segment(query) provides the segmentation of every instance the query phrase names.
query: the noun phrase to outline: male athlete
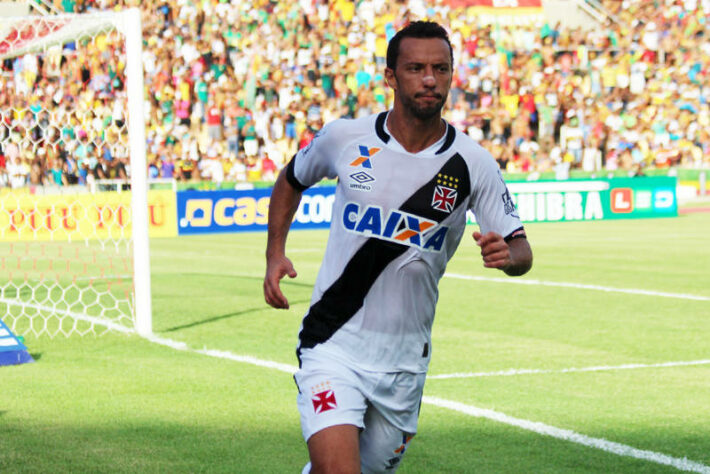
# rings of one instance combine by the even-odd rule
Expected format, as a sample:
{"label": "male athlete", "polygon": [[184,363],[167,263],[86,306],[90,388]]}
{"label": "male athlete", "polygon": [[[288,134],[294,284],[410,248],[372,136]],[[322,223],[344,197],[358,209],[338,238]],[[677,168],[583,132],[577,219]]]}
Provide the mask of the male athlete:
{"label": "male athlete", "polygon": [[392,110],[358,120],[337,120],[325,126],[307,147],[299,151],[278,178],[271,197],[264,286],[265,302],[276,308],[290,307],[278,285],[285,274],[294,279],[296,271],[284,252],[287,234],[303,190],[325,177],[338,179],[329,238],[308,311],[302,322],[297,353],[301,369],[295,374],[302,428],[311,459],[302,472],[321,473],[394,472],[417,429],[420,402],[431,353],[431,330],[438,293],[437,285],[464,233],[467,209],[474,211],[481,231],[472,234],[481,251],[485,267],[502,269],[508,276],[522,275],[532,267],[532,252],[496,162],[488,152],[440,117],[452,80],[453,53],[446,31],[434,22],[414,22],[397,33],[388,44],[386,78],[395,95]]}

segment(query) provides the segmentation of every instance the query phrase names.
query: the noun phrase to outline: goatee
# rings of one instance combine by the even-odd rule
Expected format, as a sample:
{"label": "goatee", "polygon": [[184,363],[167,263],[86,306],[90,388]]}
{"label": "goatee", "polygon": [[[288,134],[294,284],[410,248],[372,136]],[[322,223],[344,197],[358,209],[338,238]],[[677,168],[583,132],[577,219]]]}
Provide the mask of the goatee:
{"label": "goatee", "polygon": [[[437,117],[440,113],[443,107],[447,97],[447,95],[442,96],[438,94],[435,96],[440,99],[435,103],[428,106],[421,106],[414,100],[403,100],[403,104],[410,112],[413,116],[420,120],[425,121]],[[424,96],[424,94],[417,94],[414,99]]]}

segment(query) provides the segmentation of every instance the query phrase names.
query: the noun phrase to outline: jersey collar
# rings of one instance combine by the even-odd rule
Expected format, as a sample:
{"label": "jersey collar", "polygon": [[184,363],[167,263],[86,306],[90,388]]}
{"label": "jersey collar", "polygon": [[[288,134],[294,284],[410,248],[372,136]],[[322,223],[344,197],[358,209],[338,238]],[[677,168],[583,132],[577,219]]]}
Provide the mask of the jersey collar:
{"label": "jersey collar", "polygon": [[[389,111],[379,113],[375,123],[376,134],[384,143],[388,143],[391,137],[385,130],[385,124]],[[443,153],[449,149],[453,143],[456,135],[456,131],[454,127],[447,122],[445,122],[447,126],[446,137],[442,145],[435,153],[436,155]]]}

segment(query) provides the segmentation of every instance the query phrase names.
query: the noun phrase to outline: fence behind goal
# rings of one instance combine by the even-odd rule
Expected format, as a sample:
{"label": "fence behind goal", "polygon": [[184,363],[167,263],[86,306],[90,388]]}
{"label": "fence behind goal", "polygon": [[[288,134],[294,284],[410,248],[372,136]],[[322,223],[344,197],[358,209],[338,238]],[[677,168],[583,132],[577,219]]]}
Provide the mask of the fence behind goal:
{"label": "fence behind goal", "polygon": [[[151,332],[150,283],[147,218],[147,197],[140,16],[136,8],[127,11],[80,15],[40,16],[0,19],[0,57],[3,61],[0,95],[0,150],[5,158],[5,187],[0,190],[0,317],[15,333],[39,335],[100,334],[108,330]],[[131,192],[91,193],[93,180],[130,176]]]}

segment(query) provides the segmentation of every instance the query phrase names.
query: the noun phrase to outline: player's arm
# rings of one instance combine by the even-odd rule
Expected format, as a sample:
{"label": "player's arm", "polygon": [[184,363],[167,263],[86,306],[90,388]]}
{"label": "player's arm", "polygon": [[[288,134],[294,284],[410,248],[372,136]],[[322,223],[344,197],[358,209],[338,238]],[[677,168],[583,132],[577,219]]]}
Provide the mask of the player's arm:
{"label": "player's arm", "polygon": [[267,303],[273,307],[287,309],[289,305],[288,301],[281,291],[279,285],[280,280],[286,275],[292,278],[296,277],[296,272],[291,262],[285,255],[286,237],[301,199],[302,192],[325,177],[334,178],[337,174],[334,164],[334,150],[338,149],[344,131],[348,130],[348,121],[338,120],[327,125],[317,133],[308,145],[299,151],[279,175],[273,189],[269,208],[266,259],[267,263],[266,274],[264,281],[264,296]]}
{"label": "player's arm", "polygon": [[286,176],[288,168],[284,168],[279,175],[273,188],[269,206],[266,257],[266,273],[263,285],[265,301],[274,308],[289,309],[288,299],[283,295],[279,284],[281,279],[287,275],[291,278],[298,276],[291,261],[286,257],[285,250],[287,236],[291,223],[300,203],[302,192],[291,185]]}
{"label": "player's arm", "polygon": [[507,186],[497,163],[487,151],[480,149],[481,153],[477,162],[475,172],[477,184],[472,195],[472,204],[470,208],[474,213],[481,230],[473,233],[473,237],[480,249],[485,268],[498,268],[510,276],[519,276],[528,272],[532,266],[532,251],[526,237],[524,229]]}
{"label": "player's arm", "polygon": [[477,231],[473,233],[473,237],[477,244],[481,249],[481,253],[485,267],[500,269],[510,276],[520,276],[526,273],[531,269],[533,257],[531,248],[526,238],[522,236],[510,239],[507,242],[500,234],[493,232],[489,232],[484,235]]}

